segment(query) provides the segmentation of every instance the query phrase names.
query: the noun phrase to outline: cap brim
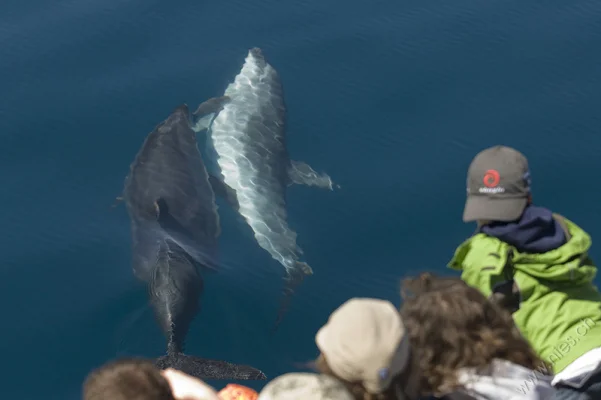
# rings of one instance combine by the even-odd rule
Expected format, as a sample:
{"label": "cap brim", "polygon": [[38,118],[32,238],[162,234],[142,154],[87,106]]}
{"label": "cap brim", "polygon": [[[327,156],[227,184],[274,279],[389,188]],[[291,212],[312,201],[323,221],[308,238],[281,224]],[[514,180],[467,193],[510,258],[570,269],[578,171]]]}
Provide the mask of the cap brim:
{"label": "cap brim", "polygon": [[463,217],[463,222],[470,222],[479,220],[498,221],[513,221],[518,219],[522,214],[528,202],[528,198],[495,198],[488,196],[480,196],[468,195],[465,206]]}
{"label": "cap brim", "polygon": [[323,326],[323,327],[319,329],[315,337],[315,341],[317,346],[321,353],[327,353],[329,349],[327,337],[328,335],[327,324]]}
{"label": "cap brim", "polygon": [[329,367],[335,375],[346,379],[351,380],[349,376],[346,376],[345,371],[348,366],[344,357],[341,358],[340,353],[339,342],[336,338],[336,336],[332,336],[328,322],[323,327],[318,330],[315,339],[316,344],[322,356],[324,356]]}

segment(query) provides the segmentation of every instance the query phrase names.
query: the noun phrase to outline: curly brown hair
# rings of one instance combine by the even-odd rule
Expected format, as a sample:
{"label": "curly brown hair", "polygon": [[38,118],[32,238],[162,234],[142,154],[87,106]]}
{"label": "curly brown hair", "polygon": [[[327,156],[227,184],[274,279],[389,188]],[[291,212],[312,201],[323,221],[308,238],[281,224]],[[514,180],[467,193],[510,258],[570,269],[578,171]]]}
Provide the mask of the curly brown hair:
{"label": "curly brown hair", "polygon": [[429,273],[424,273],[416,278],[403,280],[401,286],[401,296],[403,300],[401,314],[411,340],[412,347],[420,353],[418,357],[422,373],[420,386],[423,394],[441,396],[460,389],[457,373],[461,368],[474,368],[480,373],[484,373],[494,359],[506,360],[532,370],[545,365],[516,327],[510,314],[488,299],[478,290],[469,286],[459,278],[445,277],[437,277]]}

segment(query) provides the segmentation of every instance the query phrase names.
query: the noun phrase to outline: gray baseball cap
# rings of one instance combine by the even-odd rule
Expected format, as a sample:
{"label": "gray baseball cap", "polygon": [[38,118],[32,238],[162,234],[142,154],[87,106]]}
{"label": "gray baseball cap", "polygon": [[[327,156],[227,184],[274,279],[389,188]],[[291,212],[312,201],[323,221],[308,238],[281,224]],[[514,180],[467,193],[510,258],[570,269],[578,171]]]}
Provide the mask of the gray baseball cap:
{"label": "gray baseball cap", "polygon": [[477,154],[469,166],[467,177],[467,197],[463,217],[464,222],[480,220],[497,221],[513,221],[518,219],[522,214],[529,201],[530,189],[530,173],[527,159],[522,153],[510,147],[498,145],[486,149]]}

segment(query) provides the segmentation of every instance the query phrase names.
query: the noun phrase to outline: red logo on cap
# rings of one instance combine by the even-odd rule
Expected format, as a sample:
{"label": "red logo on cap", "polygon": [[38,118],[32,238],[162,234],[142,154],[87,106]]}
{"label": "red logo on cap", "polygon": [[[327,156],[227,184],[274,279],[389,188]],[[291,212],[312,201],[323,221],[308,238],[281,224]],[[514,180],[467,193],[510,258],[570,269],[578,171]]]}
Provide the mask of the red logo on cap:
{"label": "red logo on cap", "polygon": [[483,181],[484,185],[489,188],[493,188],[497,186],[499,184],[500,178],[499,172],[493,169],[489,169],[491,170],[487,170],[484,176]]}

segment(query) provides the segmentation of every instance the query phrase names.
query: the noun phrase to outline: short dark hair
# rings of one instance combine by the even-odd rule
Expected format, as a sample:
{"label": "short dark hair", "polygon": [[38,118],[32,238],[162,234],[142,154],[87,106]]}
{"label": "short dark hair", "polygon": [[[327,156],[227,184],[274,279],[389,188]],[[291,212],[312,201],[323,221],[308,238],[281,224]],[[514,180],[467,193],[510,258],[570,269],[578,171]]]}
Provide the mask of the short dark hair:
{"label": "short dark hair", "polygon": [[87,377],[83,386],[83,400],[174,400],[170,385],[159,369],[150,361],[139,358],[121,358],[107,363],[91,372]]}

